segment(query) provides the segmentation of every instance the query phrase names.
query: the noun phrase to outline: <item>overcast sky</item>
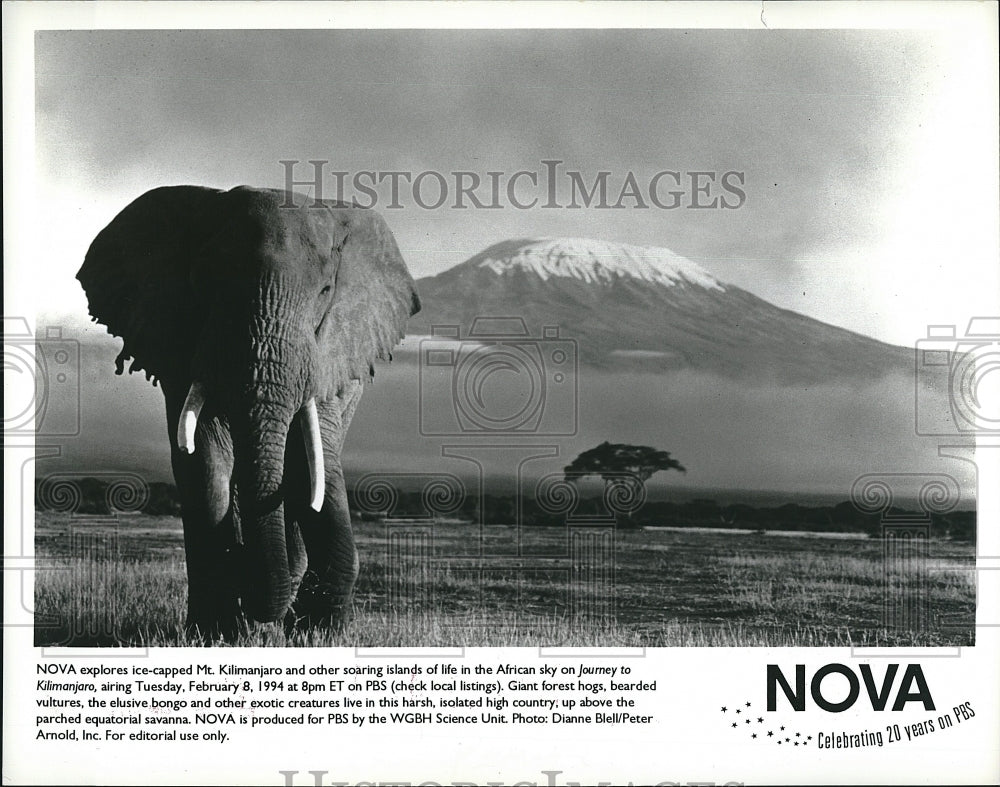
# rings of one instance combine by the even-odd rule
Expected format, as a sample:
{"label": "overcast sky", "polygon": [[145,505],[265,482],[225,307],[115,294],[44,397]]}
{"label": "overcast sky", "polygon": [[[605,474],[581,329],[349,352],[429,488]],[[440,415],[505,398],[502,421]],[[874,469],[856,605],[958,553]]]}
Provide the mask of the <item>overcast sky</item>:
{"label": "overcast sky", "polygon": [[[424,210],[412,202],[385,213],[415,276],[432,275],[505,238],[561,235],[666,247],[701,263],[717,276],[788,308],[898,344],[911,345],[929,323],[947,323],[998,310],[995,63],[987,30],[981,37],[924,31],[407,31],[49,31],[36,34],[36,155],[38,198],[56,224],[41,235],[38,260],[54,284],[42,303],[44,314],[85,313],[85,300],[73,277],[93,236],[130,200],[156,185],[194,183],[227,188],[240,184],[283,186],[282,160],[327,159],[331,170],[539,171],[542,159],[558,159],[590,179],[605,169],[618,184],[629,170],[645,180],[659,170],[745,172],[745,201],[739,209]],[[295,171],[303,180],[311,171],[305,163]]]}

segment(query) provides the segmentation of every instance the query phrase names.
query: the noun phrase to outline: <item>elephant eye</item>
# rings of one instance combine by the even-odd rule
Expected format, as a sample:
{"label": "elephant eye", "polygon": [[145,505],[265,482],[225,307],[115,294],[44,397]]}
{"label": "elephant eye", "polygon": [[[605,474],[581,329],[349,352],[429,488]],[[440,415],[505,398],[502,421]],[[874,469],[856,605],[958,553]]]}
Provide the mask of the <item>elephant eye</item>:
{"label": "elephant eye", "polygon": [[321,295],[325,295],[331,291],[331,285],[327,285],[322,288],[320,293]]}

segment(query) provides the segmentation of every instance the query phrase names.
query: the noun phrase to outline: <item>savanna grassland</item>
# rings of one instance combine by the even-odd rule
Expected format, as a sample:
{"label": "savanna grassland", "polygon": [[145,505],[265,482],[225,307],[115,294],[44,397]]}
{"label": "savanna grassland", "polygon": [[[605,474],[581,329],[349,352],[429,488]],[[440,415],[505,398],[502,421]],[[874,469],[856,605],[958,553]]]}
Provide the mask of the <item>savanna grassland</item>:
{"label": "savanna grassland", "polygon": [[[518,528],[451,522],[406,526],[358,521],[355,528],[361,559],[353,624],[344,632],[322,630],[286,635],[279,626],[258,626],[238,645],[311,646],[828,646],[832,645],[897,646],[969,645],[974,641],[975,592],[974,545],[940,539],[927,542],[927,559],[897,563],[887,571],[881,539],[862,536],[672,528],[572,532],[554,527]],[[36,554],[41,570],[35,572],[36,645],[92,646],[184,646],[204,644],[183,633],[186,587],[181,524],[177,517],[130,514],[111,519],[42,512],[36,522]],[[886,611],[885,601],[910,601]]]}

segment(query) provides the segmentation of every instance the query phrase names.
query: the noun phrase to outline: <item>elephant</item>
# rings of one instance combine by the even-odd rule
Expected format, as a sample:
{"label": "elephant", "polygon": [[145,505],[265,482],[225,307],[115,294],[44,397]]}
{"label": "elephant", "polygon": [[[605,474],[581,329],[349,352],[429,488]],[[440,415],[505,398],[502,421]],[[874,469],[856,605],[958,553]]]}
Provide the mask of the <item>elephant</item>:
{"label": "elephant", "polygon": [[341,460],[344,439],[366,381],[373,379],[375,360],[391,360],[391,351],[403,338],[407,319],[420,310],[419,296],[391,232],[378,212],[344,203],[310,198],[296,192],[241,186],[228,191],[184,184],[153,189],[131,202],[93,239],[77,277],[86,294],[92,319],[123,340],[115,373],[143,371],[164,394],[173,475],[180,495],[188,585],[186,630],[209,640],[237,638],[248,631],[250,622],[343,627],[349,619],[359,565]]}

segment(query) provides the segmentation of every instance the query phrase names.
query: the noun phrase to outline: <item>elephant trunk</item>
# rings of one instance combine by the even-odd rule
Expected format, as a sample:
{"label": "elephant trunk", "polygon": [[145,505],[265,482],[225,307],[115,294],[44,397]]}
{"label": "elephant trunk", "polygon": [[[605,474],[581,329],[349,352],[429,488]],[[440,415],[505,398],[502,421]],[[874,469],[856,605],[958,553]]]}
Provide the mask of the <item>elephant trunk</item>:
{"label": "elephant trunk", "polygon": [[[258,621],[280,621],[293,602],[284,502],[284,463],[291,425],[297,413],[304,409],[302,420],[308,436],[310,422],[314,427],[314,441],[318,443],[319,435],[314,402],[307,400],[314,357],[310,347],[297,336],[280,333],[276,327],[285,324],[281,321],[261,320],[257,324],[268,328],[252,338],[252,358],[246,360],[242,372],[236,371],[233,376],[238,380],[234,399],[228,407],[234,454],[234,475],[241,527],[246,550],[245,587],[242,595],[245,612]],[[312,455],[313,478],[323,474],[322,451],[317,459]],[[310,488],[315,499],[317,483],[314,479]],[[320,483],[317,490],[321,501],[324,490]]]}
{"label": "elephant trunk", "polygon": [[245,547],[243,606],[247,616],[260,621],[279,621],[289,609],[293,590],[288,547],[284,500],[285,455],[293,420],[302,423],[311,479],[309,505],[320,508],[325,494],[323,456],[315,401],[311,398],[315,387],[317,353],[315,338],[299,308],[305,297],[302,285],[289,278],[264,272],[248,292],[232,292],[232,301],[218,308],[195,355],[194,382],[178,423],[178,446],[189,453],[195,449],[192,434],[203,400],[228,419],[233,451],[233,476],[240,526]]}
{"label": "elephant trunk", "polygon": [[285,448],[289,429],[296,408],[292,405],[259,399],[246,407],[246,417],[232,418],[235,464],[234,469],[243,537],[247,553],[246,582],[243,597],[245,612],[258,621],[274,621],[282,618],[291,604],[291,581],[287,549],[282,486]]}

